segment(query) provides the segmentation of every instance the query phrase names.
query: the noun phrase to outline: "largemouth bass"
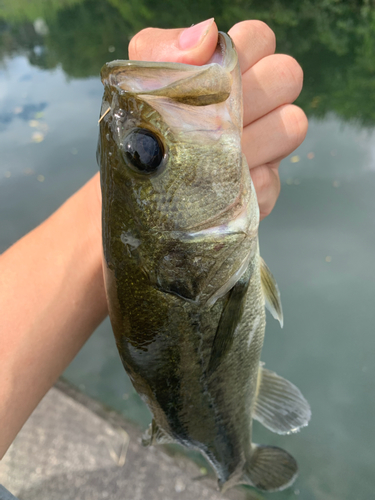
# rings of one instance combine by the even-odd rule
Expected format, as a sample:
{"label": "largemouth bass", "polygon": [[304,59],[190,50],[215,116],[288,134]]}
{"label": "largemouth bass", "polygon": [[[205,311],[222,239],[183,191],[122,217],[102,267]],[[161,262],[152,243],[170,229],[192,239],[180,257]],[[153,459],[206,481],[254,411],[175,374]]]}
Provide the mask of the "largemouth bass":
{"label": "largemouth bass", "polygon": [[157,63],[130,61],[114,61],[105,65],[101,73],[104,86],[98,151],[103,199],[102,217],[105,278],[110,317],[122,362],[135,388],[152,411],[153,421],[144,438],[144,445],[173,442],[202,451],[215,470],[221,490],[239,484],[248,484],[263,490],[280,490],[290,485],[297,476],[297,464],[293,457],[281,448],[252,444],[252,420],[257,419],[269,429],[280,434],[294,432],[307,424],[310,417],[310,406],[294,385],[264,367],[260,360],[265,328],[265,304],[279,321],[283,321],[279,292],[273,276],[259,255],[258,238],[259,209],[247,162],[241,151],[242,117],[241,73],[234,45],[227,35],[220,33],[216,51],[208,64],[200,67],[174,63]]}

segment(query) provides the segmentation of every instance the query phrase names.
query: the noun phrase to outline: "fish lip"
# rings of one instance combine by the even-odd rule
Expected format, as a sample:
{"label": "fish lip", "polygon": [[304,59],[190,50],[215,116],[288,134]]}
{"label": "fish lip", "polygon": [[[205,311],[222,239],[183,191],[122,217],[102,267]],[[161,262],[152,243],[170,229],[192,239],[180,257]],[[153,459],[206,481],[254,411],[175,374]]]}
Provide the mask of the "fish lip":
{"label": "fish lip", "polygon": [[[106,63],[102,66],[100,74],[103,84],[108,77],[119,69],[133,66],[147,68],[158,68],[163,67],[169,69],[184,71],[188,72],[197,70],[202,68],[202,66],[174,62],[125,60],[118,59]],[[236,67],[238,58],[233,41],[230,36],[226,33],[219,31],[218,36],[218,41],[217,46],[221,53],[218,58],[219,51],[215,50],[212,58],[205,66],[212,64],[217,64],[230,72]]]}

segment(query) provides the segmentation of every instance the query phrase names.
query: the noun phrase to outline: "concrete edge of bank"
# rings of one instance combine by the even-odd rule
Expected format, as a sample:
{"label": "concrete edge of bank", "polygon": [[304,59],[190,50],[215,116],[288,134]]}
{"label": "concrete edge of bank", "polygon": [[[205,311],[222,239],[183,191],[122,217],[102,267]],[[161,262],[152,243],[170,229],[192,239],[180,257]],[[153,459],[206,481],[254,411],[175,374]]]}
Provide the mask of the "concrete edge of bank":
{"label": "concrete edge of bank", "polygon": [[[211,500],[225,499],[238,500],[258,500],[263,497],[254,491],[242,488],[230,490],[224,495],[217,491],[215,478],[185,456],[182,447],[167,446],[144,448],[141,444],[141,429],[110,408],[84,394],[64,379],[60,379],[46,395],[28,420],[0,463],[0,483],[19,500],[97,500],[107,498],[111,500],[191,500],[195,498]],[[4,500],[8,500],[4,489]]]}

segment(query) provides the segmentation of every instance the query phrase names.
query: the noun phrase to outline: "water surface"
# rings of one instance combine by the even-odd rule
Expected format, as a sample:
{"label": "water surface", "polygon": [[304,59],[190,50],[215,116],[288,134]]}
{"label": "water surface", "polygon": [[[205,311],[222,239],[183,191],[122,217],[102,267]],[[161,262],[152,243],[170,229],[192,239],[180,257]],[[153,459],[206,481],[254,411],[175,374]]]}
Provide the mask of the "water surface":
{"label": "water surface", "polygon": [[[102,88],[98,75],[101,65],[108,60],[127,57],[126,44],[136,31],[147,25],[166,27],[187,25],[215,15],[220,28],[225,29],[242,18],[260,18],[271,24],[279,40],[278,50],[296,55],[306,73],[305,89],[298,101],[310,118],[309,132],[303,145],[280,165],[282,191],[275,210],[260,226],[261,253],[274,273],[281,289],[285,320],[284,330],[269,317],[262,359],[268,367],[297,384],[312,405],[312,419],[309,427],[292,436],[276,436],[255,423],[256,442],[279,445],[297,457],[302,472],[295,485],[285,492],[263,496],[277,500],[296,498],[324,500],[368,500],[374,496],[375,480],[373,472],[375,468],[373,425],[375,420],[374,325],[375,268],[373,260],[375,245],[375,109],[374,98],[375,76],[374,9],[365,9],[371,2],[319,2],[313,10],[307,2],[271,2],[266,13],[260,3],[254,2],[250,10],[245,2],[193,3],[171,4],[158,17],[153,2],[141,2],[138,7],[116,1],[100,2],[73,0],[47,3],[9,0],[0,5],[0,149],[0,252],[45,218],[97,171],[95,156],[98,129],[97,124]],[[148,425],[150,414],[134,390],[121,365],[107,319],[97,330],[65,372],[66,377],[90,395],[117,409],[143,426]]]}

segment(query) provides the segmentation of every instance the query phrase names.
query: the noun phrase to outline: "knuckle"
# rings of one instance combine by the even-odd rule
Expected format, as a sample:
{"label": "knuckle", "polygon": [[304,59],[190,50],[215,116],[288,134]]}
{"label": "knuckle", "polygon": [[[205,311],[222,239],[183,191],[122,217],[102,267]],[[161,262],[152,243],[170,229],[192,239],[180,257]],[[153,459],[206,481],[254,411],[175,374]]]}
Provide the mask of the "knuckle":
{"label": "knuckle", "polygon": [[276,203],[280,193],[280,183],[278,183],[277,188],[269,195],[267,199],[260,203],[259,207],[260,211],[260,218],[263,219],[269,215],[272,211],[275,206]]}
{"label": "knuckle", "polygon": [[260,218],[261,220],[267,217],[272,211],[276,202],[276,199],[275,202],[266,206],[261,205],[259,206],[260,212]]}
{"label": "knuckle", "polygon": [[272,47],[273,47],[273,51],[275,50],[276,46],[276,36],[273,30],[264,22],[259,20],[254,20],[256,21],[252,21],[259,37],[262,37],[263,41],[268,45]]}
{"label": "knuckle", "polygon": [[306,135],[308,127],[308,123],[307,118],[305,114],[302,109],[297,106],[293,105],[287,105],[284,110],[286,114],[285,119],[286,128],[288,132],[289,140],[292,146],[296,147],[300,145],[304,139]]}
{"label": "knuckle", "polygon": [[256,169],[256,188],[258,192],[262,192],[268,188],[271,182],[271,178],[269,169],[265,166],[261,166]]}
{"label": "knuckle", "polygon": [[299,93],[302,88],[303,78],[303,71],[301,67],[297,61],[292,57],[288,55],[281,55],[280,60],[281,58],[283,70],[285,74],[285,78],[293,83],[293,86],[297,88]]}
{"label": "knuckle", "polygon": [[145,28],[139,32],[130,40],[128,50],[129,54],[129,58],[134,59],[142,59],[142,55],[146,44],[146,42],[149,38],[149,32],[153,28]]}
{"label": "knuckle", "polygon": [[244,35],[258,42],[261,41],[261,45],[263,45],[268,48],[267,52],[272,53],[276,50],[276,38],[275,34],[271,28],[267,24],[262,21],[258,20],[245,20],[247,21],[242,21],[234,25],[230,31],[235,31],[240,32]]}
{"label": "knuckle", "polygon": [[280,181],[277,168],[273,168],[266,164],[251,170],[251,174],[253,179],[255,189],[257,194],[261,218],[264,218],[270,214],[274,207],[280,192]]}
{"label": "knuckle", "polygon": [[282,89],[283,95],[287,96],[287,102],[291,102],[297,98],[302,89],[303,77],[303,72],[301,67],[293,57],[283,54],[275,54],[267,57],[268,71],[269,73],[272,69],[272,78],[278,90]]}
{"label": "knuckle", "polygon": [[281,186],[279,174],[277,173],[278,174],[274,174],[275,181],[274,184],[274,203],[275,203],[279,195],[281,190]]}
{"label": "knuckle", "polygon": [[264,193],[268,192],[271,187],[273,188],[276,186],[277,182],[278,175],[273,172],[272,169],[267,166],[266,164],[251,169],[251,174],[257,193]]}

